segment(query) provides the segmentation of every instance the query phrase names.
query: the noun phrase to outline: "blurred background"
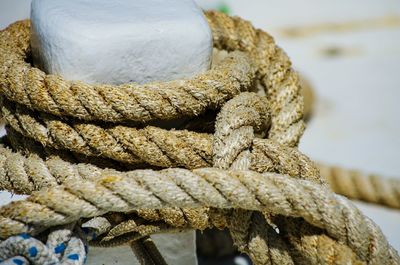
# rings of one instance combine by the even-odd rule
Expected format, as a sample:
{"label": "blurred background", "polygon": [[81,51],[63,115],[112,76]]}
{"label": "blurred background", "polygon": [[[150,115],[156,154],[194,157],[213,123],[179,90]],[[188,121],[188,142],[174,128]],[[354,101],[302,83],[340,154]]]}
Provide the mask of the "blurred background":
{"label": "blurred background", "polygon": [[[276,41],[289,55],[295,68],[309,81],[316,93],[316,103],[314,112],[300,145],[300,149],[314,160],[343,167],[359,169],[367,173],[377,173],[389,177],[400,177],[400,16],[400,0],[338,0],[334,1],[306,0],[291,1],[287,0],[231,0],[219,1],[197,0],[200,6],[206,9],[215,9],[250,20],[255,26],[265,30],[275,37]],[[400,251],[400,212],[381,207],[356,202],[357,206],[380,226],[389,241],[396,249]],[[30,0],[0,0],[0,29],[16,20],[29,17]],[[113,255],[106,251],[99,251],[100,259],[104,264],[111,264]],[[12,196],[3,191],[0,195],[0,204],[8,202]],[[129,256],[118,255],[118,264],[124,264],[124,259],[129,261],[131,253],[127,252]],[[236,260],[236,264],[245,264],[243,260]]]}

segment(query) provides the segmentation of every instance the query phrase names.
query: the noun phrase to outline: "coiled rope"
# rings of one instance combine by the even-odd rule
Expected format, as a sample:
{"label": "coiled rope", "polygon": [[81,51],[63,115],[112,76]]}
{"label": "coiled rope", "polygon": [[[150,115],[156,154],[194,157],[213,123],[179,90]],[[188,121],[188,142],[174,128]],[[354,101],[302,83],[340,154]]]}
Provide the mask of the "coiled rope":
{"label": "coiled rope", "polygon": [[[127,84],[119,86],[95,85],[66,81],[61,77],[44,73],[29,64],[29,21],[17,22],[0,33],[0,90],[2,97],[1,111],[8,125],[8,136],[5,141],[22,154],[0,146],[0,188],[31,195],[28,199],[0,207],[0,238],[5,240],[2,244],[13,251],[0,252],[0,259],[12,259],[21,254],[21,261],[36,264],[70,264],[66,249],[60,257],[54,256],[54,248],[34,239],[24,239],[26,232],[33,236],[50,238],[49,228],[77,223],[73,229],[77,231],[100,216],[111,223],[101,230],[98,224],[89,224],[90,230],[99,230],[100,238],[90,240],[92,244],[114,245],[135,240],[151,234],[186,229],[229,228],[235,244],[257,264],[333,263],[342,262],[378,264],[400,264],[398,253],[387,243],[379,228],[346,199],[331,192],[311,161],[295,148],[304,129],[303,114],[303,103],[297,74],[292,69],[288,58],[267,33],[254,29],[249,22],[214,12],[206,12],[213,34],[215,48],[230,52],[222,62],[213,66],[211,70],[190,80],[181,80],[143,85]],[[182,130],[167,130],[150,125],[162,121],[199,117],[208,111],[218,111],[213,135]],[[100,167],[83,163],[74,164],[66,160],[83,161],[98,159],[114,163],[121,169],[133,167],[166,168],[161,170],[139,169],[128,171]],[[35,255],[25,249],[16,249],[15,242],[22,242],[42,247]],[[73,253],[75,264],[83,264],[85,253]],[[81,236],[75,241],[82,245],[86,238]],[[302,232],[293,231],[296,224],[301,225]],[[117,212],[129,215],[119,219]],[[317,252],[320,258],[314,259]]]}

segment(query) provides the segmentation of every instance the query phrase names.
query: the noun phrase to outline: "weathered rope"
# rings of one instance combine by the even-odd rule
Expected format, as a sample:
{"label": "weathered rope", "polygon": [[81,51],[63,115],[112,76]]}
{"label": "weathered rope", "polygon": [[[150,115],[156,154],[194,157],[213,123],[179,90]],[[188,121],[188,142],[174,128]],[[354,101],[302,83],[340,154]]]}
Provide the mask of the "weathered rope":
{"label": "weathered rope", "polygon": [[360,260],[357,256],[347,245],[339,243],[324,233],[324,231],[320,229],[310,225],[299,218],[281,218],[281,217],[276,220],[279,225],[280,234],[284,237],[289,244],[293,259],[296,260],[296,264],[338,264],[336,265],[345,264],[368,264]]}
{"label": "weathered rope", "polygon": [[[249,254],[255,264],[293,264],[298,262],[299,257],[313,261],[311,251],[324,251],[320,259],[330,260],[328,250],[336,252],[343,248],[349,253],[342,261],[359,261],[375,264],[392,264],[400,262],[398,255],[389,245],[378,228],[346,200],[329,191],[310,160],[295,149],[304,129],[303,114],[303,103],[297,74],[292,69],[288,58],[267,33],[254,29],[249,22],[208,11],[207,15],[213,34],[215,47],[230,52],[224,60],[209,71],[190,80],[181,80],[143,85],[128,84],[119,86],[91,85],[63,80],[60,76],[47,75],[29,64],[29,21],[19,22],[0,32],[0,92],[2,96],[2,112],[10,129],[9,141],[18,149],[18,138],[23,139],[28,157],[0,146],[0,187],[22,193],[33,193],[27,200],[12,203],[0,208],[0,239],[26,232],[36,235],[51,227],[68,224],[114,212],[136,213],[137,217],[150,221],[140,224],[129,218],[106,229],[99,244],[115,244],[139,239],[154,233],[194,228],[203,230],[208,227],[229,228],[239,249]],[[147,125],[152,122],[199,116],[209,110],[219,111],[214,135],[183,131],[170,131]],[[63,155],[80,159],[75,155],[111,160],[133,166],[151,166],[170,168],[159,171],[148,170],[120,171],[113,169],[103,169],[87,164],[72,164],[53,154],[44,161],[41,157],[50,149],[58,150]],[[293,220],[277,221],[276,226],[284,228],[282,235],[274,230],[272,221],[279,215],[289,218],[300,217],[310,226],[315,240],[330,247],[295,242],[305,236],[290,231]],[[245,91],[254,91],[260,85],[266,97]],[[23,255],[27,258],[25,253],[16,252],[12,255]],[[268,139],[256,139],[256,134]],[[5,240],[4,244],[11,246],[12,242]],[[315,232],[313,226],[323,229]]]}
{"label": "weathered rope", "polygon": [[[2,110],[3,115],[8,124],[16,131],[26,136],[39,141],[42,145],[59,149],[68,150],[88,156],[99,156],[122,162],[128,163],[132,165],[145,163],[153,166],[166,167],[180,166],[188,168],[196,168],[212,165],[212,158],[213,152],[211,147],[213,139],[211,135],[197,133],[184,130],[182,131],[170,131],[155,127],[150,126],[142,129],[138,129],[119,125],[105,128],[99,125],[82,123],[75,123],[71,126],[68,122],[47,117],[38,118],[33,112],[23,109],[20,105],[13,106],[7,101],[3,101]],[[175,148],[178,143],[180,148]],[[261,165],[255,165],[261,167]]]}
{"label": "weathered rope", "polygon": [[[73,165],[69,165],[69,167],[62,167],[61,166],[60,171],[67,175],[69,171],[70,172],[74,172],[74,170],[71,170],[75,167]],[[91,172],[95,172],[97,171],[95,167],[90,168],[92,169]],[[79,166],[77,167],[82,170],[85,169],[83,168],[85,167],[77,165]],[[68,165],[69,164],[64,162],[64,165]],[[54,165],[54,161],[53,163],[49,163]],[[31,172],[33,171],[29,171],[27,172]],[[42,162],[43,164],[45,163],[43,162]],[[9,173],[12,174],[12,172]],[[204,229],[204,228],[205,227],[201,228]],[[76,168],[75,170],[77,171]],[[8,152],[10,152],[9,150]],[[11,174],[10,176],[12,176]],[[27,164],[28,166],[28,163]],[[65,170],[67,171],[64,171]]]}
{"label": "weathered rope", "polygon": [[272,37],[264,31],[254,28],[251,23],[238,17],[230,17],[221,13],[212,11],[205,13],[213,33],[214,46],[219,49],[231,51],[238,50],[246,52],[254,60],[257,67],[256,78],[267,90],[267,96],[271,104],[270,108],[271,112],[271,127],[268,134],[268,138],[275,141],[292,146],[297,145],[296,135],[301,135],[305,127],[302,119],[303,115],[303,102],[297,73],[291,69],[291,63],[289,59],[282,49],[276,46]]}
{"label": "weathered rope", "polygon": [[[47,187],[44,185],[57,185],[57,183],[63,183],[68,176],[73,176],[77,179],[91,179],[99,176],[99,169],[92,166],[80,164],[76,165],[76,166],[63,161],[55,157],[50,159],[45,162],[35,155],[31,155],[28,159],[18,154],[14,154],[9,150],[4,148],[0,150],[1,151],[2,163],[10,165],[0,167],[5,169],[6,171],[1,172],[3,176],[7,175],[11,179],[18,179],[18,174],[25,176],[24,179],[37,180],[37,176],[44,176],[49,175],[48,181],[34,184],[33,186],[40,188]],[[120,228],[116,227],[113,231],[123,231],[122,234],[113,232],[110,234],[111,238],[103,238],[104,242],[91,242],[91,244],[102,246],[109,246],[122,244],[129,239],[124,239],[123,234],[128,232],[134,233],[138,227],[135,224],[130,231],[129,227],[132,220],[127,223],[122,223]],[[197,223],[195,227],[202,229],[213,225],[207,222],[208,217],[204,216],[206,223],[197,219],[192,219],[191,223]],[[306,170],[304,171],[292,171],[294,176],[301,176],[305,177],[313,174],[314,170]],[[271,236],[276,232],[270,229],[270,244],[272,244],[272,248],[277,241]],[[141,216],[150,220],[161,221],[160,216],[148,218],[150,216],[141,214]],[[269,170],[278,172],[282,169],[279,162],[275,167],[275,169],[269,167]],[[280,154],[280,157],[286,153],[282,151],[279,152],[270,151],[270,154]],[[311,246],[311,248],[320,248],[327,245],[326,244],[316,245]],[[58,171],[56,165],[60,163],[63,165]],[[27,169],[25,171],[13,170],[19,168]],[[161,232],[166,230],[159,230],[158,225],[156,231],[151,232]],[[174,220],[173,224],[182,223],[182,221],[177,222]],[[130,239],[137,238],[134,234]],[[319,252],[320,257],[325,252]],[[299,152],[294,149],[292,149],[294,153]],[[119,237],[119,239],[111,240],[115,237]],[[330,246],[335,246],[336,244],[331,243]],[[327,236],[323,235],[326,241]],[[285,170],[283,167],[283,171],[292,172]],[[15,167],[11,165],[15,163]],[[62,171],[63,175],[59,175]],[[282,250],[282,247],[277,248]],[[309,164],[308,166],[312,168]]]}
{"label": "weathered rope", "polygon": [[109,172],[102,172],[102,176],[95,180],[69,181],[60,186],[51,187],[41,191],[35,192],[25,201],[14,202],[0,209],[0,238],[6,238],[15,234],[27,232],[34,233],[36,227],[46,227],[65,224],[75,221],[82,217],[88,218],[100,215],[110,211],[116,212],[120,211],[127,212],[140,209],[154,209],[168,207],[194,208],[202,206],[211,206],[221,208],[238,208],[256,211],[266,211],[284,216],[301,217],[311,224],[324,229],[332,236],[349,245],[357,254],[360,259],[373,263],[388,264],[395,261],[399,262],[397,254],[387,243],[379,229],[365,217],[348,201],[309,181],[292,179],[286,176],[271,174],[262,175],[251,171],[229,171],[212,168],[206,168],[190,171],[183,169],[168,169],[157,172],[149,170],[138,170],[125,173]]}
{"label": "weathered rope", "polygon": [[366,175],[357,170],[349,170],[338,167],[319,164],[318,166],[321,172],[321,176],[328,181],[334,192],[341,194],[349,198],[382,205],[393,208],[400,209],[400,180],[396,179],[386,178],[375,175]]}
{"label": "weathered rope", "polygon": [[[87,120],[103,120],[115,122],[124,120],[144,122],[156,119],[170,119],[177,118],[182,115],[189,116],[194,116],[198,115],[209,107],[216,108],[248,86],[250,70],[244,60],[236,64],[240,69],[232,69],[229,73],[229,67],[224,66],[220,69],[212,70],[194,80],[159,83],[140,86],[135,85],[107,86],[94,86],[76,82],[65,81],[59,76],[47,75],[38,69],[32,67],[24,61],[29,53],[29,21],[14,23],[6,30],[1,32],[0,38],[4,44],[0,46],[0,83],[1,93],[10,99],[28,107],[56,115],[66,115]],[[303,105],[300,99],[297,73],[290,69],[291,65],[289,60],[282,50],[275,45],[271,36],[264,32],[253,28],[250,23],[237,18],[232,18],[218,13],[208,12],[206,14],[213,32],[215,46],[222,49],[246,51],[255,61],[258,69],[257,76],[269,90],[268,97],[275,103],[272,107],[272,114],[273,118],[270,138],[282,143],[287,142],[291,145],[295,145],[304,128],[304,124],[301,119]]]}
{"label": "weathered rope", "polygon": [[[215,131],[213,142],[214,168],[237,170],[249,170],[253,156],[250,151],[254,137],[256,132],[261,132],[265,131],[269,122],[269,111],[267,102],[262,102],[258,96],[253,94],[242,93],[231,100],[224,105],[218,115],[216,120]],[[233,216],[229,228],[233,241],[240,251],[249,255],[255,264],[277,263],[294,264],[285,245],[262,216],[254,214],[250,211],[244,211],[240,209],[234,209]],[[281,246],[281,251],[273,251],[274,247],[269,244],[271,239],[277,244]],[[272,252],[276,255],[265,255]]]}
{"label": "weathered rope", "polygon": [[[30,194],[32,191],[39,190],[45,187],[63,183],[69,177],[74,177],[78,179],[89,179],[93,178],[99,174],[99,169],[89,164],[79,164],[75,166],[62,160],[56,156],[51,157],[44,161],[39,156],[34,153],[26,157],[19,153],[13,153],[10,149],[4,148],[0,148],[0,189],[6,189],[19,194]],[[319,173],[313,162],[306,156],[296,149],[283,146],[266,139],[254,139],[252,145],[252,149],[251,153],[253,158],[250,169],[261,173],[266,172],[275,172],[288,175],[293,177],[312,180],[319,183],[324,183],[319,177]],[[175,157],[180,157],[185,158],[186,153],[184,148],[176,148],[174,152],[176,153]],[[207,141],[208,150],[211,151],[211,141]],[[189,167],[190,168],[199,168],[201,166]],[[209,163],[203,166],[211,166]],[[199,137],[193,139],[203,139]],[[158,130],[158,128],[153,129]]]}
{"label": "weathered rope", "polygon": [[7,43],[0,48],[1,77],[1,93],[10,99],[33,109],[59,116],[69,116],[87,120],[98,120],[114,122],[126,120],[131,121],[145,122],[157,119],[170,119],[177,118],[183,115],[188,116],[196,116],[208,108],[219,106],[228,99],[237,94],[244,88],[249,87],[248,82],[252,81],[252,69],[246,57],[237,56],[202,75],[190,80],[182,80],[163,83],[154,83],[140,86],[132,84],[116,86],[98,85],[90,85],[79,82],[71,82],[54,75],[48,75],[24,61],[29,53],[29,37],[30,21],[24,21],[13,24],[1,34],[0,38]]}
{"label": "weathered rope", "polygon": [[[106,145],[102,145],[106,148],[103,150],[110,150],[110,146],[111,146],[113,145],[109,145],[105,144]],[[170,119],[172,117],[167,116],[169,115],[164,115],[162,118]],[[234,74],[235,78],[238,78],[238,74],[236,73]],[[114,116],[112,120],[115,121],[118,119],[115,117]],[[32,137],[35,139],[42,139],[39,137]],[[239,65],[243,66],[243,63],[239,64],[236,65]],[[22,83],[19,82],[16,83],[17,85]],[[29,124],[28,126],[25,126],[25,128],[29,128]],[[14,130],[15,128],[18,132],[18,128],[14,127]],[[292,142],[295,144],[297,141],[295,138],[295,142]],[[158,104],[160,102],[157,102],[156,106],[157,105],[157,106],[160,104]],[[75,143],[73,142],[74,144],[71,146],[75,145],[76,141]],[[221,78],[219,78],[220,80],[218,81],[221,81]],[[29,104],[24,104],[27,105],[29,106]],[[207,78],[209,78],[208,75]],[[301,112],[302,111],[298,112],[301,113]],[[23,118],[20,119],[23,120]],[[11,124],[13,124],[12,121]],[[187,101],[186,104],[187,106]],[[180,115],[182,112],[181,110],[181,112]],[[161,117],[156,117],[159,118]],[[133,161],[128,161],[131,162]],[[37,92],[36,90],[35,92]],[[189,105],[191,105],[190,103]],[[46,143],[45,145],[47,145]],[[75,151],[74,149],[73,151]],[[86,153],[85,155],[87,155]],[[301,116],[300,117],[301,119]]]}
{"label": "weathered rope", "polygon": [[[247,170],[250,166],[255,158],[250,152],[255,132],[261,132],[268,122],[268,113],[267,104],[261,105],[263,108],[257,105],[257,100],[249,97],[245,94],[241,94],[225,104],[218,115],[216,123],[213,148],[214,160],[214,167],[225,169]],[[292,250],[293,247],[286,243],[269,224],[265,221],[263,216],[259,213],[253,213],[248,211],[238,210],[234,210],[233,217],[229,226],[229,230],[235,243],[240,251],[247,253],[255,264],[295,264],[299,263],[299,259]],[[303,249],[301,260],[303,262],[309,259],[306,253],[318,251],[321,259],[329,260],[329,253],[325,255],[326,249],[340,250],[347,249],[345,253],[350,255],[344,255],[340,260],[341,262],[358,261],[355,254],[344,246],[332,240],[325,235],[315,235],[314,237],[324,243],[313,246],[305,244],[300,244]],[[285,153],[285,151],[281,150],[277,154]],[[280,172],[280,168],[275,168],[276,172]],[[267,153],[275,153],[268,149]],[[319,182],[318,177],[314,181]],[[329,246],[324,242],[330,242]]]}

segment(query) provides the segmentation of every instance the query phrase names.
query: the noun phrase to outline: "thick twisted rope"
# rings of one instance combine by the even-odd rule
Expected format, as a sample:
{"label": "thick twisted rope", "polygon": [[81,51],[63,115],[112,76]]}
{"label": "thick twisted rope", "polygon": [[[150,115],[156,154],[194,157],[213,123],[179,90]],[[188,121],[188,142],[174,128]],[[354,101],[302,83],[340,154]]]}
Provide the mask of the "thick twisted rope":
{"label": "thick twisted rope", "polygon": [[[76,172],[76,178],[85,178],[89,179],[94,178],[99,175],[93,174],[93,172],[97,172],[100,170],[90,166],[88,171],[84,165],[79,165],[76,169],[74,165],[64,162],[64,167],[61,167],[59,171],[55,171],[56,162],[61,160],[53,158],[47,163],[50,167],[45,171],[50,172],[63,172],[67,175],[71,175],[71,172]],[[310,246],[312,250],[313,249],[319,249],[325,247],[329,247],[331,251],[329,252],[325,251],[320,251],[318,254],[319,258],[323,259],[322,253],[328,253],[328,259],[333,251],[334,254],[335,246],[337,244],[332,243],[328,245],[326,243],[320,244],[311,245],[311,247],[309,242],[306,246]],[[23,161],[23,165],[37,165],[32,168],[36,168],[38,164],[42,164],[39,168],[46,168],[47,166],[45,162],[34,156],[35,160],[30,160],[34,163],[28,163],[29,160]],[[191,224],[198,222],[195,227],[203,229],[213,224],[209,224],[206,217],[206,223],[195,219],[191,220]],[[119,244],[126,242],[123,238],[120,238],[116,241],[105,242],[98,244],[101,246],[108,246],[112,245]],[[15,161],[19,161],[25,158],[18,154],[9,157],[10,162]],[[125,233],[130,230],[127,230],[127,224],[122,224],[123,228],[116,227],[117,231],[122,231]],[[151,220],[161,220],[160,216],[154,217],[155,216],[150,217],[142,214],[141,216]],[[278,241],[273,238],[272,236],[274,232],[270,231],[270,241],[272,245],[276,244]],[[27,174],[34,172],[27,167],[23,166],[22,168],[26,168],[27,172],[23,174]],[[11,178],[16,172],[14,171],[8,171],[8,174]],[[108,236],[116,237],[120,235],[113,233]],[[3,149],[8,154],[12,154],[8,149]],[[58,179],[61,182],[65,179],[58,177]],[[157,229],[155,232],[160,232],[165,231]],[[325,239],[325,241],[328,240],[326,236],[322,235]],[[57,177],[55,176],[49,179],[56,179]],[[314,253],[318,250],[308,251]],[[308,241],[305,240],[301,242],[307,243]],[[131,239],[138,236],[134,236],[129,239]],[[343,257],[347,257],[347,255],[343,255]],[[135,230],[138,227],[135,225]],[[16,166],[11,168],[17,168]],[[29,175],[28,178],[32,178]],[[135,232],[133,229],[131,232]],[[340,250],[335,252],[341,252]],[[32,159],[33,157],[27,158]],[[40,174],[39,172],[36,173]]]}
{"label": "thick twisted rope", "polygon": [[[35,155],[26,158],[17,153],[12,153],[9,149],[2,148],[0,151],[3,165],[10,165],[0,167],[4,169],[1,176],[9,176],[9,179],[20,179],[20,175],[25,176],[21,179],[39,181],[38,176],[49,176],[46,181],[40,182],[34,182],[32,186],[40,189],[49,185],[56,185],[59,183],[63,183],[68,176],[75,176],[76,179],[90,179],[98,177],[99,169],[92,166],[80,164],[76,166],[63,161],[56,157],[51,158],[45,162]],[[109,246],[121,244],[132,238],[138,238],[133,234],[129,239],[119,234],[110,233],[111,238],[105,238],[106,242],[92,243],[101,246]],[[189,219],[192,224],[197,222],[195,227],[203,229],[213,225],[208,223],[207,218],[200,220],[197,215],[197,218]],[[306,178],[308,176],[312,176],[314,170],[292,171],[283,169],[282,171],[291,172],[293,176]],[[150,216],[145,212],[140,216],[152,221],[160,221],[164,219],[155,212],[156,216]],[[280,163],[275,164],[274,169],[269,167],[269,170],[278,172],[282,170],[281,163],[289,158],[278,160]],[[176,220],[167,215],[163,217],[168,220],[174,220],[169,223],[187,225],[184,220]],[[268,148],[270,154],[279,154],[278,158],[283,156],[285,152],[278,149],[278,151],[271,148]],[[273,236],[276,231],[270,230],[269,242],[273,245],[277,242]],[[122,224],[124,229],[119,229],[119,231],[130,232],[132,233],[136,231],[127,229],[127,224]],[[310,246],[310,247],[318,249],[328,244],[317,244]],[[336,245],[332,242],[329,246],[334,249]],[[58,162],[62,164],[61,168],[57,169]],[[320,258],[322,253],[331,253],[326,251],[319,253]],[[184,219],[188,219],[192,215],[188,215]],[[292,153],[298,152],[295,148]],[[312,163],[307,166],[312,168]],[[118,239],[112,240],[115,237],[119,237]],[[25,170],[14,170],[21,168]],[[28,181],[19,183],[29,183]],[[25,186],[20,184],[19,187]],[[316,250],[308,252],[316,252]],[[156,232],[162,232],[162,230]]]}
{"label": "thick twisted rope", "polygon": [[[73,165],[55,156],[49,158],[45,161],[34,153],[26,157],[19,153],[14,153],[8,148],[0,147],[0,189],[4,189],[12,191],[19,194],[29,194],[33,191],[63,183],[69,176],[78,179],[91,179],[98,176],[100,172],[98,168],[89,164],[81,164]],[[251,164],[251,169],[261,173],[266,172],[277,172],[298,178],[307,179],[322,183],[319,177],[318,171],[312,162],[304,155],[296,149],[285,147],[268,140],[254,139],[252,152],[254,159]]]}
{"label": "thick twisted rope", "polygon": [[[268,101],[262,102],[263,97],[259,97],[255,94],[244,93],[237,96],[225,104],[217,116],[213,143],[214,167],[222,169],[247,170],[250,168],[252,157],[250,150],[256,132],[262,133],[266,131],[267,126],[269,122],[269,116]],[[229,228],[233,241],[241,252],[247,253],[255,264],[265,264],[269,263],[276,264],[294,264],[285,245],[270,226],[260,214],[256,215],[249,211],[244,211],[240,209],[233,211],[233,217]],[[275,245],[268,244],[272,238],[276,245],[281,246],[280,251],[274,251]],[[270,255],[266,255],[266,253],[274,253]]]}
{"label": "thick twisted rope", "polygon": [[71,82],[54,75],[48,75],[36,68],[25,62],[29,51],[29,21],[16,22],[0,35],[2,42],[8,42],[0,47],[1,79],[1,92],[11,100],[32,108],[59,116],[65,115],[87,120],[100,120],[114,122],[126,120],[131,121],[145,122],[157,119],[170,119],[177,118],[183,115],[188,116],[196,116],[208,108],[220,106],[223,102],[237,94],[251,82],[252,69],[244,57],[236,57],[235,59],[190,80],[182,80],[163,83],[154,83],[140,86],[133,84],[116,86],[98,85],[90,85],[79,82]]}
{"label": "thick twisted rope", "polygon": [[397,254],[387,243],[380,230],[347,200],[336,195],[318,185],[306,180],[296,180],[285,176],[270,174],[263,175],[250,171],[229,171],[212,168],[205,168],[191,171],[183,169],[168,169],[157,172],[149,170],[138,170],[125,173],[110,172],[104,171],[101,176],[95,180],[67,181],[62,185],[35,192],[25,201],[14,202],[0,209],[0,237],[5,238],[23,232],[35,233],[35,227],[46,227],[65,224],[75,221],[82,217],[88,218],[100,215],[110,211],[116,212],[121,211],[126,212],[142,209],[153,209],[169,207],[194,208],[204,206],[211,206],[221,208],[237,208],[256,211],[266,211],[284,216],[301,217],[311,224],[324,229],[333,237],[350,246],[357,254],[360,259],[377,264],[393,264],[399,262]]}
{"label": "thick twisted rope", "polygon": [[[11,155],[12,153],[6,149],[2,149],[7,152],[1,153],[7,155],[9,162],[20,161],[22,160],[21,167],[26,169],[25,175],[30,178],[29,174],[47,175],[51,172],[50,174],[57,174],[54,176],[49,178],[50,180],[54,180],[58,179],[61,183],[68,175],[74,178],[74,176],[78,179],[83,177],[89,179],[98,176],[99,169],[92,166],[87,169],[85,165],[79,165],[75,166],[65,162],[61,163],[62,167],[57,168],[56,165],[59,160],[60,159],[54,158],[48,161],[47,160],[47,164],[40,159],[36,157],[31,157],[24,161],[25,158],[18,154]],[[8,171],[7,175],[11,177],[15,174],[21,173],[20,169],[19,171]],[[34,170],[30,170],[37,168],[42,168],[46,169],[44,174]],[[17,169],[18,167],[12,165],[11,169]],[[34,158],[30,163],[28,160]],[[49,169],[46,170],[47,165],[49,165]],[[29,166],[33,166],[30,168]],[[58,174],[62,173],[62,175]],[[204,227],[201,228],[204,229]]]}
{"label": "thick twisted rope", "polygon": [[267,162],[266,164],[268,164]]}
{"label": "thick twisted rope", "polygon": [[[304,128],[302,119],[303,107],[297,75],[290,67],[290,62],[281,49],[277,48],[269,35],[253,28],[247,21],[211,12],[206,14],[213,30],[215,47],[230,51],[241,51],[246,54],[233,53],[223,62],[206,73],[191,80],[184,80],[138,86],[133,84],[117,86],[91,85],[64,80],[60,77],[45,74],[24,61],[29,57],[29,23],[25,21],[13,25],[0,33],[0,92],[8,99],[3,101],[2,111],[13,130],[44,145],[89,156],[100,156],[133,165],[142,163],[162,167],[181,166],[189,169],[214,165],[221,168],[252,169],[262,172],[269,171],[278,172],[323,183],[307,158],[283,145],[296,146]],[[115,211],[128,212],[135,210],[140,217],[153,217],[157,213],[165,224],[175,227],[203,229],[208,226],[229,227],[233,230],[237,224],[244,224],[248,231],[233,231],[236,243],[249,254],[256,264],[293,262],[286,243],[281,239],[258,211],[287,216],[302,217],[311,224],[326,230],[329,235],[350,247],[360,260],[375,263],[381,259],[385,265],[397,261],[398,256],[387,243],[378,229],[349,204],[319,185],[307,182],[303,190],[292,183],[284,183],[286,176],[262,175],[249,171],[228,171],[213,169],[199,169],[191,172],[183,169],[170,169],[157,172],[148,170],[121,172],[112,169],[104,170],[88,165],[72,165],[54,156],[45,162],[33,154],[28,160],[1,147],[3,170],[0,185],[27,193],[42,187],[48,187],[33,194],[28,200],[11,204],[0,209],[0,238],[26,231],[35,234],[50,226],[65,224]],[[227,114],[235,109],[235,115],[219,115],[215,136],[184,132],[169,132],[152,126],[141,130],[119,125],[98,126],[99,120],[113,122],[144,122],[197,116],[209,109],[217,109],[223,106]],[[153,226],[144,225],[142,230],[133,229],[136,238],[161,230],[159,225]],[[253,90],[256,81],[265,88],[267,98],[241,92]],[[299,201],[300,193],[308,189],[316,194],[317,186],[325,197],[307,195],[305,201]],[[225,209],[236,209],[230,219],[222,209],[214,211],[210,206]],[[123,236],[127,228],[122,222],[120,234],[115,229],[109,236]],[[254,139],[254,132],[265,133],[269,140]],[[283,184],[288,184],[294,195],[286,195],[287,190],[279,190]],[[201,143],[189,148],[187,143],[201,138]],[[338,213],[340,223],[331,220]],[[71,116],[67,120],[53,116]],[[322,208],[327,202],[331,203],[327,209]],[[90,124],[73,118],[94,122]],[[272,189],[267,185],[277,182]],[[232,102],[224,103],[238,95]],[[15,107],[8,100],[18,103]],[[313,247],[306,247],[305,254]],[[329,241],[336,247],[337,241]]]}
{"label": "thick twisted rope", "polygon": [[70,124],[66,121],[59,120],[46,116],[39,117],[32,112],[19,105],[13,106],[7,99],[1,107],[3,116],[8,124],[16,131],[28,137],[36,140],[44,146],[63,150],[67,150],[89,156],[99,156],[132,165],[137,164],[148,164],[153,166],[166,167],[180,166],[188,168],[211,166],[213,153],[212,146],[213,137],[210,135],[197,133],[184,130],[182,131],[170,131],[151,126],[143,129],[138,129],[119,125],[103,127],[95,124],[77,123]]}
{"label": "thick twisted rope", "polygon": [[272,104],[270,108],[272,120],[268,138],[278,142],[287,144],[293,146],[297,145],[296,139],[296,135],[301,135],[304,129],[304,122],[302,121],[303,111],[303,101],[300,94],[301,90],[297,73],[291,69],[291,62],[283,50],[276,46],[272,37],[262,30],[256,29],[249,22],[237,17],[230,17],[221,13],[212,11],[205,13],[213,33],[214,45],[217,48],[230,51],[238,50],[247,52],[256,63],[257,69],[256,75],[261,84],[267,88],[267,96]]}
{"label": "thick twisted rope", "polygon": [[318,166],[321,172],[321,176],[328,181],[334,192],[341,194],[349,198],[377,204],[384,205],[388,207],[400,209],[400,181],[397,179],[385,178],[375,175],[367,175],[360,172],[361,171],[344,169],[339,167],[330,166],[319,164]]}
{"label": "thick twisted rope", "polygon": [[[6,31],[1,31],[0,60],[2,67],[0,71],[1,93],[11,100],[32,108],[59,116],[67,115],[87,120],[103,120],[115,122],[124,120],[144,122],[156,119],[170,119],[177,118],[182,115],[189,116],[194,116],[198,115],[209,107],[214,108],[220,106],[227,100],[240,92],[250,80],[248,76],[250,69],[246,68],[247,64],[242,61],[236,65],[239,69],[224,67],[220,69],[212,70],[194,80],[150,84],[142,86],[133,85],[109,86],[94,86],[76,82],[65,81],[59,76],[47,75],[38,69],[32,67],[24,61],[29,53],[29,20],[11,25]],[[291,145],[295,145],[304,128],[302,120],[302,102],[299,98],[299,87],[297,74],[290,68],[290,62],[282,50],[275,45],[272,38],[267,33],[254,29],[249,22],[216,13],[210,12],[206,14],[213,32],[215,46],[229,50],[239,50],[246,51],[257,64],[259,78],[269,90],[268,96],[275,102],[272,108],[273,124],[270,133],[272,138],[280,143],[289,141]]]}
{"label": "thick twisted rope", "polygon": [[[339,264],[346,263],[361,263],[357,257],[349,248],[334,241],[324,234],[318,235],[306,222],[296,222],[309,229],[307,230],[287,237],[289,244],[266,222],[261,214],[240,210],[234,210],[232,220],[229,228],[233,241],[241,252],[247,253],[255,264],[296,264],[302,262],[306,263],[311,260],[313,264],[329,264],[328,261],[332,258],[331,253],[343,253],[333,260]],[[217,117],[213,146],[214,162],[214,167],[223,169],[248,170],[254,157],[250,152],[255,132],[262,133],[267,127],[269,115],[266,101],[263,105],[250,94],[244,93],[227,102],[223,107]],[[285,225],[279,222],[280,227],[287,229],[289,233],[295,230],[293,222],[285,221]],[[313,239],[298,244],[299,239],[310,231],[313,231]],[[300,249],[301,258],[297,253],[293,253],[293,243]],[[310,258],[318,251],[319,262]],[[312,244],[313,240],[320,244]]]}

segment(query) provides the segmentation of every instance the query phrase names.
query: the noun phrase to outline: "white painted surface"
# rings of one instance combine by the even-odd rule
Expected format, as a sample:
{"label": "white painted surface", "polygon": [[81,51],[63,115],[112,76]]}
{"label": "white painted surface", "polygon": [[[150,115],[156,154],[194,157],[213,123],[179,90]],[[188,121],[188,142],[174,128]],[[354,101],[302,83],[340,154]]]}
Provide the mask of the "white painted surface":
{"label": "white painted surface", "polygon": [[189,77],[209,69],[212,50],[212,39],[211,32],[200,8],[191,0],[86,0],[55,1],[51,0],[33,0],[32,5],[32,36],[31,41],[34,59],[34,63],[46,72],[59,74],[70,80],[78,80],[94,83],[106,83],[117,84],[130,82],[145,83],[152,81],[163,81]]}
{"label": "white painted surface", "polygon": [[[315,115],[307,129],[300,146],[301,150],[316,160],[364,170],[365,172],[378,173],[391,177],[400,178],[400,139],[400,106],[398,102],[400,95],[399,87],[400,83],[399,67],[400,59],[400,27],[366,29],[335,33],[327,31],[304,38],[286,38],[281,33],[281,29],[290,26],[300,26],[332,22],[342,22],[384,17],[390,15],[400,16],[400,2],[396,0],[339,0],[335,1],[303,0],[294,1],[286,0],[250,0],[246,1],[226,0],[233,13],[249,19],[257,26],[270,32],[290,56],[296,68],[312,82],[318,94],[318,104]],[[379,225],[390,242],[396,249],[400,251],[400,211],[392,210],[365,204],[357,203],[361,210]],[[0,5],[0,27],[4,27],[14,19],[21,18],[19,9],[23,11],[29,0],[1,0]],[[329,57],[323,55],[320,51],[330,47],[339,47],[356,51],[345,56]],[[108,253],[121,262],[103,264],[130,264],[130,252],[117,250]],[[202,6],[216,6],[217,0],[197,0]],[[1,198],[5,202],[9,195],[3,193]],[[9,14],[16,11],[15,18]],[[93,256],[99,252],[93,251]],[[97,264],[102,264],[100,258]]]}

